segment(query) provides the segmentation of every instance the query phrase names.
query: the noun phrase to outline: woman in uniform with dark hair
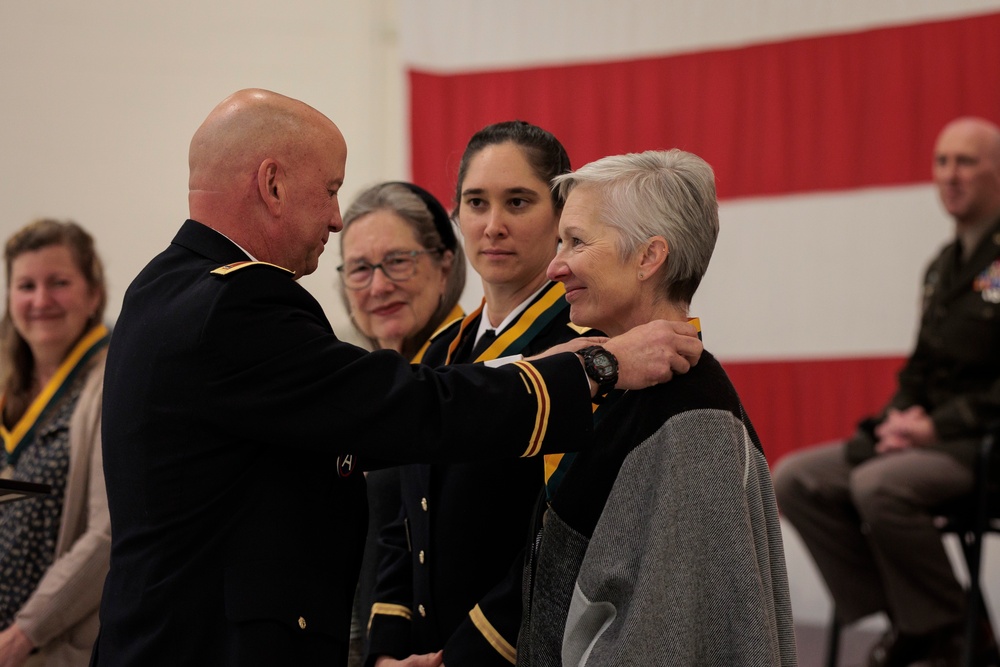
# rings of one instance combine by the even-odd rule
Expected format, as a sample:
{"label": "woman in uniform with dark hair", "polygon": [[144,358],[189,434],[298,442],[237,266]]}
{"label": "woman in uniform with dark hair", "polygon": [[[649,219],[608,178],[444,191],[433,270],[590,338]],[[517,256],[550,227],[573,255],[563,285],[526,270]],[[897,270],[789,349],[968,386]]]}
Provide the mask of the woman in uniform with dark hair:
{"label": "woman in uniform with dark hair", "polygon": [[[388,555],[381,561],[370,625],[368,665],[386,666],[415,654],[409,664],[434,665],[442,659],[449,667],[507,665],[513,663],[520,615],[520,600],[497,594],[507,577],[520,571],[514,564],[522,548],[532,508],[549,472],[557,470],[558,458],[546,461],[525,459],[468,464],[413,465],[402,468],[402,511],[398,520],[383,531],[382,541]],[[454,211],[471,265],[481,277],[484,294],[482,306],[435,337],[423,361],[433,365],[472,362],[497,363],[535,354],[579,335],[580,330],[572,326],[562,285],[548,280],[544,272],[556,252],[563,199],[549,188],[552,178],[571,169],[566,151],[552,134],[527,122],[513,121],[486,126],[470,139],[459,166]]]}

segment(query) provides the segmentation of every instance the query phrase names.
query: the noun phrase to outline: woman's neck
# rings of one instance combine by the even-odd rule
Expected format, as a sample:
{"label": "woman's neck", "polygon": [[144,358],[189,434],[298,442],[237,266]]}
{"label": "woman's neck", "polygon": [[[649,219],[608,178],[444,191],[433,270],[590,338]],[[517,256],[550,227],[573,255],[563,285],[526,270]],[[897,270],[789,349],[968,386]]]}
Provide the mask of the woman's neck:
{"label": "woman's neck", "polygon": [[60,365],[60,362],[40,362],[36,357],[35,366],[33,372],[33,394],[35,394],[47,385],[55,375]]}
{"label": "woman's neck", "polygon": [[38,385],[32,389],[34,395],[47,385],[55,375],[72,348],[67,348],[31,347],[33,365],[32,374],[33,384]]}
{"label": "woman's neck", "polygon": [[624,333],[637,326],[657,320],[661,320],[685,322],[689,318],[686,304],[658,301],[644,305],[640,305],[633,309],[623,321],[615,323],[608,327],[613,330],[602,330],[605,334],[612,337]]}
{"label": "woman's neck", "polygon": [[523,302],[542,287],[547,281],[547,277],[543,273],[524,285],[512,286],[505,284],[489,284],[484,281],[483,286],[489,319],[491,327],[497,327]]}

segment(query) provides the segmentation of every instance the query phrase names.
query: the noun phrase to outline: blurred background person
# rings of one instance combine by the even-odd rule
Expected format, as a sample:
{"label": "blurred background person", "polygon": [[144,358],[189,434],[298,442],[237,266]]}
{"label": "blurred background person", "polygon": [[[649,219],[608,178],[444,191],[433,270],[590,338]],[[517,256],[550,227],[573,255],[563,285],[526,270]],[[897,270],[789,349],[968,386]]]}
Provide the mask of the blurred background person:
{"label": "blurred background person", "polygon": [[106,297],[103,269],[90,235],[75,223],[45,219],[27,225],[7,240],[5,252],[7,307],[0,329],[0,369],[3,447],[0,451],[0,477],[51,485],[52,494],[0,505],[0,666],[9,667],[28,664],[29,654],[37,648],[30,665],[87,665],[98,630],[98,608],[110,553],[110,524],[103,475],[100,430],[103,373],[108,331],[102,323]]}
{"label": "blurred background person", "polygon": [[[517,649],[518,665],[796,665],[792,618],[778,516],[766,459],[736,392],[717,360],[706,351],[687,375],[640,391],[610,391],[594,413],[597,447],[576,456],[537,527],[525,579],[526,614]],[[548,269],[549,278],[564,283],[573,321],[613,335],[652,320],[687,321],[690,302],[710,262],[719,228],[714,176],[711,167],[696,155],[676,150],[606,157],[554,181],[567,200],[559,226],[561,247]],[[614,386],[616,360],[598,347],[582,350],[585,362],[602,370]]]}
{"label": "blurred background person", "polygon": [[[547,457],[547,461],[525,459],[467,464],[410,465],[402,468],[402,515],[381,534],[386,555],[380,564],[370,628],[369,664],[390,665],[411,655],[444,651],[443,658],[448,667],[507,665],[513,663],[520,616],[520,595],[504,596],[502,582],[512,572],[519,586],[520,568],[512,568],[523,546],[532,508],[545,479],[546,468],[554,470],[560,459]],[[547,279],[545,271],[556,251],[562,198],[551,190],[550,179],[571,169],[565,148],[551,133],[521,120],[488,125],[470,138],[460,163],[455,191],[456,215],[469,261],[481,278],[485,298],[480,308],[434,337],[423,361],[431,365],[491,361],[515,355],[529,356],[580,335],[571,324],[563,286]]]}
{"label": "blurred background person", "polygon": [[[465,260],[451,221],[444,207],[429,192],[411,183],[387,182],[372,186],[358,195],[343,216],[344,228],[340,235],[342,265],[338,267],[340,292],[353,324],[367,340],[371,348],[395,350],[415,362],[421,361],[431,334],[444,324],[462,318],[464,314],[458,303],[465,285]],[[352,663],[361,664],[363,627],[369,617],[376,569],[379,561],[378,536],[381,528],[398,517],[400,503],[398,467],[369,471],[366,476],[369,508],[369,525],[359,583],[358,607],[352,629]]]}
{"label": "blurred background person", "polygon": [[[870,651],[870,667],[899,667],[924,659],[935,665],[958,665],[961,658],[966,595],[953,570],[933,517],[943,508],[970,495],[974,485],[973,467],[980,442],[989,425],[1000,419],[1000,127],[982,118],[957,118],[942,129],[935,144],[932,171],[942,205],[954,221],[955,240],[945,246],[927,268],[923,288],[923,309],[916,347],[898,375],[898,388],[881,413],[862,420],[852,437],[797,452],[783,459],[775,469],[775,485],[781,509],[805,542],[833,598],[838,621],[846,624],[877,612],[886,612],[891,625]],[[994,664],[998,659],[996,641],[987,622],[974,653],[978,664]]]}

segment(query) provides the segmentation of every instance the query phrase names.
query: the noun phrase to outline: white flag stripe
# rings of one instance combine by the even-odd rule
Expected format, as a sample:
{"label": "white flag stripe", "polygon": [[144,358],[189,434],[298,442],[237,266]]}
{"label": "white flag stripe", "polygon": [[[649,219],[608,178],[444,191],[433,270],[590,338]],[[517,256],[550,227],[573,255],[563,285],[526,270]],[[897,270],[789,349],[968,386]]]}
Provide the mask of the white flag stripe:
{"label": "white flag stripe", "polygon": [[443,73],[632,58],[743,46],[755,43],[954,18],[996,11],[1000,6],[999,0],[742,0],[690,2],[651,2],[647,0],[604,1],[536,0],[400,0],[401,51],[404,62],[414,68]]}
{"label": "white flag stripe", "polygon": [[695,296],[692,313],[701,317],[707,343],[719,357],[728,360],[903,356],[912,348],[919,315],[920,284],[927,261],[952,234],[951,224],[939,206],[933,186],[922,185],[722,202],[720,209],[720,238],[704,282]]}

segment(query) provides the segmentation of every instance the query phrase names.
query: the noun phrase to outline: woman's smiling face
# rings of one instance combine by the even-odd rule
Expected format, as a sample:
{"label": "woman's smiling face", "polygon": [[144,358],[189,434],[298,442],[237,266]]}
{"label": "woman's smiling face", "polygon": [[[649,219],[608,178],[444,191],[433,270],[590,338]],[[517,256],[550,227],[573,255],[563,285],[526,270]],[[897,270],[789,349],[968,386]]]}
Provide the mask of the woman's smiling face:
{"label": "woman's smiling face", "polygon": [[601,220],[601,200],[594,188],[581,186],[573,189],[567,199],[559,225],[560,248],[547,271],[548,279],[562,281],[566,288],[566,299],[571,305],[571,320],[578,325],[598,329],[612,337],[628,330],[636,318],[640,281],[634,263],[621,260],[617,245],[618,233]]}

